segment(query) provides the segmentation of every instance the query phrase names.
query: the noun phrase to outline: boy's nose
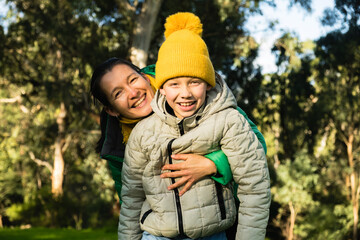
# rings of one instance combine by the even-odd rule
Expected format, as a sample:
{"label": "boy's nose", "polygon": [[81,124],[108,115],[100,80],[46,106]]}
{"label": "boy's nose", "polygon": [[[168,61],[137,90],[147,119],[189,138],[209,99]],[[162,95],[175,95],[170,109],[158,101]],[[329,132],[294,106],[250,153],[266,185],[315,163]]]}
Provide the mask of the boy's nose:
{"label": "boy's nose", "polygon": [[182,87],[180,91],[180,97],[184,98],[188,98],[192,96],[191,92],[189,91],[188,87]]}

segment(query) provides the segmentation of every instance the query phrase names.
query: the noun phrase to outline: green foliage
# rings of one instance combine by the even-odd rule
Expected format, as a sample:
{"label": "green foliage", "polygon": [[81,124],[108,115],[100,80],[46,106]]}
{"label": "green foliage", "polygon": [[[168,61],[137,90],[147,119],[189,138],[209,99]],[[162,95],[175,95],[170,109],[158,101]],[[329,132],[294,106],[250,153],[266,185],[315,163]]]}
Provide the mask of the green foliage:
{"label": "green foliage", "polygon": [[[284,34],[276,43],[273,50],[276,52],[279,71],[268,78],[272,80],[265,81],[266,92],[273,97],[266,100],[267,105],[262,109],[257,109],[259,115],[263,116],[271,130],[275,135],[269,142],[269,160],[277,167],[272,189],[275,203],[281,205],[273,222],[282,229],[282,235],[288,237],[290,233],[288,227],[291,219],[290,206],[297,212],[295,217],[294,238],[299,239],[357,239],[353,231],[359,226],[354,226],[354,201],[359,202],[354,193],[359,185],[359,151],[360,147],[359,128],[360,85],[359,80],[359,62],[360,42],[358,18],[358,4],[352,1],[336,1],[336,8],[332,13],[337,12],[330,18],[328,9],[325,21],[335,21],[340,18],[344,28],[330,33],[313,43],[302,43],[289,34]],[[310,165],[313,171],[304,172]],[[296,162],[303,158],[301,166]],[[350,178],[356,179],[351,183]]]}
{"label": "green foliage", "polygon": [[31,224],[31,226],[62,227],[72,227],[77,229],[88,228],[96,228],[111,225],[116,225],[117,221],[117,214],[113,214],[113,203],[109,201],[107,202],[99,198],[94,198],[94,193],[89,190],[83,185],[83,181],[81,181],[81,189],[77,189],[78,197],[74,196],[74,189],[66,189],[64,195],[58,198],[54,198],[48,189],[44,188],[36,193],[36,195],[30,200],[24,203],[14,204],[6,209],[6,214],[13,223]]}
{"label": "green foliage", "polygon": [[[115,192],[105,162],[100,160],[93,150],[99,134],[96,118],[88,93],[90,78],[93,66],[111,55],[118,55],[127,51],[128,45],[118,43],[127,43],[121,36],[128,37],[121,32],[125,22],[118,20],[116,27],[113,22],[105,23],[102,15],[96,19],[98,7],[86,1],[74,3],[70,1],[9,1],[12,14],[6,35],[2,31],[0,36],[5,40],[0,43],[5,46],[1,50],[0,98],[6,100],[0,104],[1,124],[0,142],[1,146],[0,159],[0,193],[0,215],[9,217],[13,224],[28,223],[35,225],[52,226],[95,227],[113,223],[118,213],[114,212],[113,207]],[[64,145],[65,174],[64,187],[66,193],[60,199],[53,199],[50,192],[52,164],[54,157],[54,142],[58,135],[57,115],[59,111],[60,103],[64,103],[67,111],[65,122]],[[112,12],[117,20],[121,17]]]}
{"label": "green foliage", "polygon": [[[297,221],[301,222],[308,213],[310,213],[319,206],[319,202],[313,199],[313,194],[319,178],[316,172],[317,168],[313,165],[311,157],[305,152],[301,152],[295,156],[295,160],[293,161],[288,160],[277,168],[276,172],[277,176],[276,177],[277,181],[275,186],[272,189],[273,199],[282,206],[276,218],[275,223],[281,225],[281,219],[287,216],[294,209],[294,213],[297,217]],[[297,223],[294,232],[295,234],[306,238],[306,232],[301,231],[301,228],[297,228],[298,224]],[[285,228],[285,225],[280,227]]]}

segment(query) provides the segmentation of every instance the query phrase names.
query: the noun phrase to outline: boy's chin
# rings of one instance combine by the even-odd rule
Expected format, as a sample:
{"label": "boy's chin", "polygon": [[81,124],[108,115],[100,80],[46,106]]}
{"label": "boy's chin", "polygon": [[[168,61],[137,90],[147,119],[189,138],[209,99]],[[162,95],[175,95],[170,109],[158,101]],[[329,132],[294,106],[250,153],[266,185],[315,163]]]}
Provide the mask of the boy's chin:
{"label": "boy's chin", "polygon": [[179,119],[183,119],[191,116],[194,115],[195,112],[188,112],[184,113],[178,113],[177,116]]}

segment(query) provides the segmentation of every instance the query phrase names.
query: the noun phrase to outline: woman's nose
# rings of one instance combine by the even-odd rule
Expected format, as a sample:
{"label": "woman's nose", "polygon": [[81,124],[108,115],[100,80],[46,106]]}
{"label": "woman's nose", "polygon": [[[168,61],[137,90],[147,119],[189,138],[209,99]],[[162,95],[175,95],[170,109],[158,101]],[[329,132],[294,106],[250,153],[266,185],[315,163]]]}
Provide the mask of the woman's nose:
{"label": "woman's nose", "polygon": [[135,98],[139,95],[139,91],[137,89],[130,87],[129,86],[128,93],[129,97],[131,98]]}

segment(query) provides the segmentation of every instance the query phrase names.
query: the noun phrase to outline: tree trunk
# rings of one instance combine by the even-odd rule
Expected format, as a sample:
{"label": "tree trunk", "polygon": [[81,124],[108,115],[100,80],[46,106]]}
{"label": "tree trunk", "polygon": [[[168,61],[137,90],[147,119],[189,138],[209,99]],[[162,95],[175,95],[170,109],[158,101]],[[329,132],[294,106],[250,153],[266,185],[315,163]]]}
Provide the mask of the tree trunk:
{"label": "tree trunk", "polygon": [[56,197],[61,196],[63,193],[63,185],[64,169],[64,165],[63,152],[62,147],[64,143],[65,127],[65,121],[66,113],[65,104],[62,102],[60,106],[60,111],[57,117],[58,131],[58,135],[55,141],[55,147],[54,162],[52,176],[52,194]]}
{"label": "tree trunk", "polygon": [[296,217],[296,211],[291,201],[289,202],[290,216],[290,224],[288,233],[287,240],[293,240],[294,236],[294,229]]}
{"label": "tree trunk", "polygon": [[356,171],[354,161],[353,151],[353,147],[354,135],[350,134],[347,141],[346,140],[347,150],[347,154],[348,158],[349,166],[351,170],[350,178],[351,196],[352,205],[353,211],[353,219],[354,223],[353,226],[353,240],[357,240],[358,232],[358,227],[357,229],[359,214],[359,201],[360,187],[358,179],[358,174]]}
{"label": "tree trunk", "polygon": [[130,50],[130,58],[133,64],[141,68],[145,67],[147,62],[148,55],[148,51],[150,46],[152,32],[162,3],[162,0],[146,0],[143,4],[142,8],[135,25],[133,35],[133,41],[132,46]]}
{"label": "tree trunk", "polygon": [[279,142],[280,134],[280,129],[279,127],[275,127],[275,131],[273,132],[275,132],[274,136],[275,134],[274,145],[275,149],[274,160],[274,168],[276,169],[280,166],[280,162],[278,154],[279,151],[280,153],[280,140]]}

